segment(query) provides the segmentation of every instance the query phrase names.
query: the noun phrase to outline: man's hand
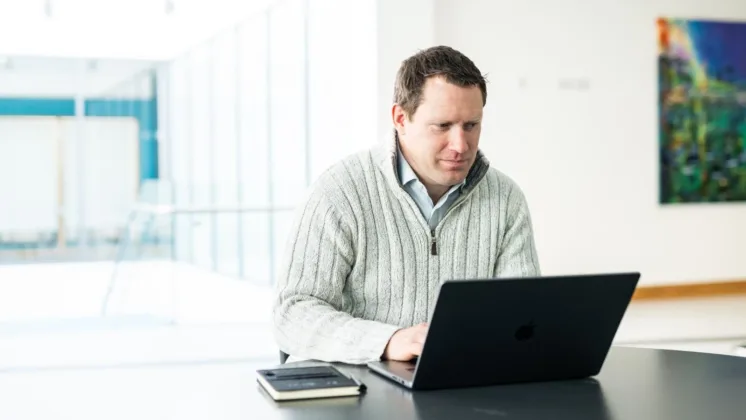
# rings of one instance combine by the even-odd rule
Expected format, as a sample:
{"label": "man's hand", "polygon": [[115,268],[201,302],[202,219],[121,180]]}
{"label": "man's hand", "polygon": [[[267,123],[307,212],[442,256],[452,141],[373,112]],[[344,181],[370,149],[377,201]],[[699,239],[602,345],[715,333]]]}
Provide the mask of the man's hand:
{"label": "man's hand", "polygon": [[427,332],[428,323],[422,323],[409,328],[398,330],[390,339],[385,349],[383,357],[385,360],[402,361],[409,361],[421,355]]}

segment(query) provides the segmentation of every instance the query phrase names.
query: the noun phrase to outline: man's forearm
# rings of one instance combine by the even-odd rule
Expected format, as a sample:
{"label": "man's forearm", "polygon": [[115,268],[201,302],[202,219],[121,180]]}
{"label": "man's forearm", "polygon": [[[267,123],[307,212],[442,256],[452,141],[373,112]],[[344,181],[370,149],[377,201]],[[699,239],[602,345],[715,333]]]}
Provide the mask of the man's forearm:
{"label": "man's forearm", "polygon": [[274,332],[277,341],[283,351],[296,357],[332,362],[340,362],[352,364],[361,364],[380,359],[390,338],[400,327],[379,322],[355,318],[348,314],[337,310],[317,298],[299,295],[283,295],[274,310]]}
{"label": "man's forearm", "polygon": [[325,361],[358,364],[380,359],[390,338],[399,327],[375,321],[356,318],[343,310],[348,299],[344,294],[347,281],[355,263],[354,232],[353,221],[343,219],[329,198],[338,192],[338,188],[326,186],[324,182],[314,191],[298,214],[299,218],[291,234],[282,272],[277,281],[277,294],[273,309],[273,322],[275,339],[281,350],[295,357]]}

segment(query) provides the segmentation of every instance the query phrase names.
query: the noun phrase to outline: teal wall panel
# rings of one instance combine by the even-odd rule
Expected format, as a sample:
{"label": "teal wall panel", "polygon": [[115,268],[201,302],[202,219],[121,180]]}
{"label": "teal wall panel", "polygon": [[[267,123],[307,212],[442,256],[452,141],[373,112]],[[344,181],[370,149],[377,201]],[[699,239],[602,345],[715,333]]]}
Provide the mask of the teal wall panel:
{"label": "teal wall panel", "polygon": [[[155,95],[149,99],[85,99],[85,116],[112,117],[133,117],[138,121],[139,129],[140,180],[157,179],[159,174],[157,132],[158,128],[157,109],[157,100]],[[0,98],[0,116],[75,116],[75,98]]]}

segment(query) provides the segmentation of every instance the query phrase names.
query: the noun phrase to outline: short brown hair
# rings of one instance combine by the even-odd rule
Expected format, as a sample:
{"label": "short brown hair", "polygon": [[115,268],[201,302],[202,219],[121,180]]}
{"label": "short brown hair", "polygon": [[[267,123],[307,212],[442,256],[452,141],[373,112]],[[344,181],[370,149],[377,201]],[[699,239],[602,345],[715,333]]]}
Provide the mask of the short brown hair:
{"label": "short brown hair", "polygon": [[463,87],[476,86],[480,88],[484,104],[486,104],[487,93],[486,88],[486,79],[474,63],[466,56],[460,52],[448,46],[435,46],[418,52],[412,56],[403,61],[397,73],[394,91],[394,102],[400,105],[411,119],[421,102],[424,84],[428,78],[438,76],[444,77],[447,82]]}

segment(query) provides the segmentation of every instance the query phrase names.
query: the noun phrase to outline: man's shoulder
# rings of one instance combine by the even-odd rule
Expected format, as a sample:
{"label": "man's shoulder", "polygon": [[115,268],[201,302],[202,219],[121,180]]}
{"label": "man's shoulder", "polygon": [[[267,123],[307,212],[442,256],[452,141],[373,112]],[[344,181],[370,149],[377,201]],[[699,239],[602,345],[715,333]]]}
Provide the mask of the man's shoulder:
{"label": "man's shoulder", "polygon": [[355,213],[354,209],[358,207],[362,198],[369,196],[360,189],[365,187],[365,180],[369,174],[365,172],[379,170],[376,166],[374,150],[365,150],[352,153],[338,160],[323,170],[308,189],[300,207],[304,209],[309,206],[326,208],[335,212],[341,217],[347,217]]}
{"label": "man's shoulder", "polygon": [[491,166],[486,173],[482,185],[489,190],[487,194],[482,194],[481,197],[491,201],[492,205],[496,205],[504,210],[527,207],[527,200],[524,191],[520,184],[511,176],[504,172]]}
{"label": "man's shoulder", "polygon": [[335,203],[346,200],[350,197],[355,197],[358,193],[362,180],[366,179],[368,172],[377,170],[373,150],[369,149],[355,152],[347,155],[338,160],[323,170],[313,182],[307,192],[306,201],[320,200]]}
{"label": "man's shoulder", "polygon": [[376,159],[376,149],[366,149],[349,154],[336,161],[324,170],[317,179],[316,184],[320,187],[324,187],[330,185],[336,188],[344,186],[354,186],[366,173],[377,170]]}
{"label": "man's shoulder", "polygon": [[522,193],[522,190],[518,183],[514,178],[503,172],[491,166],[487,171],[485,175],[487,181],[486,185],[491,189],[496,189],[500,195],[506,194],[509,195],[515,192]]}

